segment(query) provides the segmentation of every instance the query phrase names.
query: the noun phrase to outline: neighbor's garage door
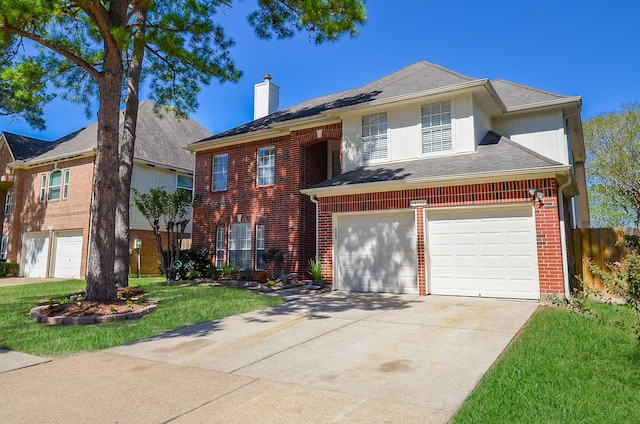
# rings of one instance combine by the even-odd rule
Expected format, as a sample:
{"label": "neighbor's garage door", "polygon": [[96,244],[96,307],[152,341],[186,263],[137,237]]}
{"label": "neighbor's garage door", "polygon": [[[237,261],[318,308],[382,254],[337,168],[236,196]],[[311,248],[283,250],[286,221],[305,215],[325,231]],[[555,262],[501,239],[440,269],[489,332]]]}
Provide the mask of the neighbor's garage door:
{"label": "neighbor's garage door", "polygon": [[413,211],[389,214],[345,215],[337,217],[336,234],[336,288],[343,290],[375,292],[408,293],[417,293],[417,249],[415,216]]}
{"label": "neighbor's garage door", "polygon": [[535,299],[539,299],[539,290],[535,225],[532,208],[528,206],[516,208],[496,208],[477,210],[428,212],[427,217],[428,234],[427,239],[429,256],[431,294],[435,294]]}
{"label": "neighbor's garage door", "polygon": [[82,232],[62,232],[54,234],[54,258],[53,277],[58,278],[81,278],[81,264],[83,239]]}
{"label": "neighbor's garage door", "polygon": [[47,262],[49,250],[49,238],[48,233],[33,233],[24,235],[24,255],[22,267],[24,277],[46,277],[47,267]]}

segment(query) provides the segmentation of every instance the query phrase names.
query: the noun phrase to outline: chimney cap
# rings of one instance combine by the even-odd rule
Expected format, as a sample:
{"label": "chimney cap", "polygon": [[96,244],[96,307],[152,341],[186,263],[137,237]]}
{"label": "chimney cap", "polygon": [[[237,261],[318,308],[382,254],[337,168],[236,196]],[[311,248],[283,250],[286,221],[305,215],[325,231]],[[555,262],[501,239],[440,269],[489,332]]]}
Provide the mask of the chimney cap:
{"label": "chimney cap", "polygon": [[270,81],[272,79],[272,75],[268,73],[267,73],[263,75],[264,80],[266,81]]}

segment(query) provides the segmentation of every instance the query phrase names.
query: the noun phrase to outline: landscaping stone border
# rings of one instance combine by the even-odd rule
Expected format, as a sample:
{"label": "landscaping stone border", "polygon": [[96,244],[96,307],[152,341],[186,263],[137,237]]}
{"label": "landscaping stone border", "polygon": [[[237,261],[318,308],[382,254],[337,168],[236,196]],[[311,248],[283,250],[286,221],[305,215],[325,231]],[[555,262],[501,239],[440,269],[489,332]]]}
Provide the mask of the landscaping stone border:
{"label": "landscaping stone border", "polygon": [[48,325],[87,325],[111,322],[138,319],[145,315],[150,313],[158,307],[158,302],[151,301],[148,306],[143,309],[137,311],[119,314],[97,315],[72,317],[62,316],[45,316],[40,312],[44,309],[49,308],[46,305],[33,308],[30,310],[30,314],[36,322]]}

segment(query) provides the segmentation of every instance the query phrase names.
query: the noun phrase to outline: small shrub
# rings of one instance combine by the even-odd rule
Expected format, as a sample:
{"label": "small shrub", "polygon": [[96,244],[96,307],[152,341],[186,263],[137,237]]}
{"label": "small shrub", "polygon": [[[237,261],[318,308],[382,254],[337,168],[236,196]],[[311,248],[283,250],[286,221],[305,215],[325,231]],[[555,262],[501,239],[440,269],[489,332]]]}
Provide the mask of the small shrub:
{"label": "small shrub", "polygon": [[244,280],[248,280],[250,277],[252,273],[252,269],[250,268],[244,268],[239,271],[239,273],[240,279]]}
{"label": "small shrub", "polygon": [[290,275],[283,271],[282,271],[280,275],[277,279],[280,283],[285,284],[288,282],[291,277]]}
{"label": "small shrub", "polygon": [[323,277],[322,272],[322,265],[320,261],[314,260],[313,259],[309,261],[308,272],[311,276],[313,281],[315,282],[317,281],[321,281]]}
{"label": "small shrub", "polygon": [[180,251],[179,260],[181,264],[176,270],[176,280],[182,280],[187,279],[189,280],[209,277],[211,262],[209,252],[204,249],[188,249]]}
{"label": "small shrub", "polygon": [[18,271],[19,267],[19,263],[7,262],[0,262],[0,276],[6,276],[10,274],[16,275]]}
{"label": "small shrub", "polygon": [[221,276],[221,269],[213,264],[210,264],[207,266],[206,275],[207,278],[211,278],[216,280],[220,278]]}
{"label": "small shrub", "polygon": [[267,271],[263,270],[258,272],[257,277],[258,282],[263,283],[265,282],[269,279],[269,275]]}
{"label": "small shrub", "polygon": [[276,285],[277,284],[275,280],[270,279],[266,281],[267,286],[272,287]]}
{"label": "small shrub", "polygon": [[238,267],[232,264],[227,263],[223,265],[220,269],[221,273],[221,278],[226,279],[236,279],[238,272]]}

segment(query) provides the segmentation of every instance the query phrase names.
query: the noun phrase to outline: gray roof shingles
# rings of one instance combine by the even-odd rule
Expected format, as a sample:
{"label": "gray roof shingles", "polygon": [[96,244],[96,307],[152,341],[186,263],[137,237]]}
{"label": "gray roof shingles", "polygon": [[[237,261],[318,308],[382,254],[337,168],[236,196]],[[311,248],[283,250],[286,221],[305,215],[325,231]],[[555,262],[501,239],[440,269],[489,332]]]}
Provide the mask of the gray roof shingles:
{"label": "gray roof shingles", "polygon": [[[136,159],[187,170],[194,170],[195,157],[188,151],[183,148],[194,141],[212,135],[209,131],[193,120],[185,119],[176,120],[172,113],[162,111],[159,115],[154,112],[154,104],[144,100],[139,107],[135,151],[134,155]],[[15,159],[35,163],[59,157],[71,156],[93,150],[96,146],[97,132],[97,122],[52,142],[48,142],[4,132]],[[122,134],[122,119],[119,126]],[[121,111],[121,118],[125,115]]]}
{"label": "gray roof shingles", "polygon": [[[425,61],[421,61],[358,88],[311,99],[288,108],[198,141],[192,145],[200,143],[232,136],[240,135],[266,129],[274,124],[317,115],[324,112],[349,106],[353,106],[376,100],[381,100],[424,91],[433,90],[470,82],[484,80],[471,78],[434,64]],[[490,81],[496,92],[507,108],[513,108],[553,100],[565,99],[569,97],[546,92],[499,79]]]}
{"label": "gray roof shingles", "polygon": [[531,170],[542,169],[554,166],[561,166],[562,164],[547,158],[489,130],[474,153],[418,159],[410,161],[363,166],[314,186],[313,189],[346,186],[358,184],[388,181],[419,181],[456,176],[474,175],[482,173],[497,174],[524,169]]}

